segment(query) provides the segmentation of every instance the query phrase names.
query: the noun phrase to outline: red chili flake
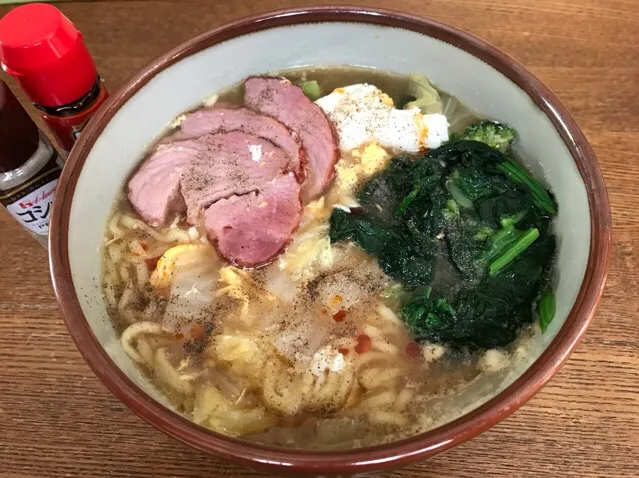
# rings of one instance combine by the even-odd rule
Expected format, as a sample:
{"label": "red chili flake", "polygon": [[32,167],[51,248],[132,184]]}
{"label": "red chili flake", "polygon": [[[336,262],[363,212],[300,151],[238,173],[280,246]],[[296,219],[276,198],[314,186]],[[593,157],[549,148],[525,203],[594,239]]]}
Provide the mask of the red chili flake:
{"label": "red chili flake", "polygon": [[161,256],[157,256],[159,257],[150,258],[145,260],[146,263],[149,271],[152,271],[156,269],[157,265],[158,262]]}
{"label": "red chili flake", "polygon": [[418,344],[414,342],[411,342],[407,344],[405,349],[408,356],[412,358],[420,357],[421,353],[421,348]]}
{"label": "red chili flake", "polygon": [[344,356],[347,356],[349,352],[349,349],[345,347],[342,347],[338,349],[338,352]]}
{"label": "red chili flake", "polygon": [[144,251],[147,251],[148,250],[148,246],[146,242],[145,241],[141,241],[140,243],[141,247]]}
{"label": "red chili flake", "polygon": [[346,316],[346,312],[342,309],[340,309],[332,315],[333,320],[336,322],[343,322]]}
{"label": "red chili flake", "polygon": [[206,330],[205,325],[201,323],[196,323],[187,331],[185,335],[187,339],[195,340],[199,340],[205,336]]}
{"label": "red chili flake", "polygon": [[364,334],[360,334],[356,339],[358,344],[355,347],[355,351],[359,354],[365,353],[370,350],[372,346],[372,342],[369,336]]}

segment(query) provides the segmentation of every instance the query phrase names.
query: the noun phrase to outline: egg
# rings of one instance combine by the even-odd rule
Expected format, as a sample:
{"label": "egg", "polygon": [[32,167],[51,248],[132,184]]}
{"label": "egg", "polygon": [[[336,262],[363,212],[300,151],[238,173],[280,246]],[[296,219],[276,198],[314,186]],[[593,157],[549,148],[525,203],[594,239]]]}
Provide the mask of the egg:
{"label": "egg", "polygon": [[205,244],[195,245],[189,244],[183,245],[175,246],[167,250],[160,258],[157,262],[156,267],[151,276],[150,281],[154,288],[163,288],[168,289],[171,285],[173,274],[181,265],[183,267],[201,258],[201,254],[207,255],[211,248]]}
{"label": "egg", "polygon": [[352,196],[359,183],[360,178],[359,171],[362,165],[355,163],[343,161],[339,161],[335,167],[336,173],[336,177],[335,186],[342,197],[348,197]]}
{"label": "egg", "polygon": [[374,142],[395,152],[417,152],[438,147],[448,139],[448,121],[443,114],[422,114],[418,107],[405,110],[395,109],[391,98],[374,85],[364,84],[356,84],[337,89],[328,95],[318,99],[315,103],[322,109],[334,126],[339,136],[339,145],[342,152],[351,151]]}
{"label": "egg", "polygon": [[375,141],[357,150],[352,153],[354,157],[359,158],[363,175],[368,178],[382,171],[388,164],[392,156],[378,143]]}
{"label": "egg", "polygon": [[383,170],[388,164],[392,156],[380,145],[375,141],[369,144],[352,151],[344,156],[335,166],[336,173],[335,188],[341,203],[355,203],[354,195],[359,186],[365,181]]}

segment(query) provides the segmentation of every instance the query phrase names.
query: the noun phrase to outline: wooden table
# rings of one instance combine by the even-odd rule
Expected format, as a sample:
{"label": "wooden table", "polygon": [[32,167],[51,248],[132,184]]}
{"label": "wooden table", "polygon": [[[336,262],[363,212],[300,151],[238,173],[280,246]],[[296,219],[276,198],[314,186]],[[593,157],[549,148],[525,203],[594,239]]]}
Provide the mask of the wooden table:
{"label": "wooden table", "polygon": [[[562,371],[523,409],[482,436],[426,462],[385,476],[404,477],[638,477],[639,469],[639,261],[633,247],[639,247],[639,179],[634,176],[639,164],[639,15],[635,0],[422,0],[368,1],[370,5],[392,7],[434,17],[471,31],[515,56],[552,88],[576,117],[599,157],[608,186],[613,212],[615,246],[608,286],[595,319],[584,340]],[[73,344],[60,317],[50,283],[46,252],[0,209],[0,477],[76,476],[81,477],[209,477],[257,475],[189,449],[149,426],[117,401],[90,371]],[[60,8],[79,26],[111,90],[116,89],[139,68],[178,43],[213,26],[261,10],[307,4],[302,0],[265,0],[168,1],[164,0],[61,3]]]}

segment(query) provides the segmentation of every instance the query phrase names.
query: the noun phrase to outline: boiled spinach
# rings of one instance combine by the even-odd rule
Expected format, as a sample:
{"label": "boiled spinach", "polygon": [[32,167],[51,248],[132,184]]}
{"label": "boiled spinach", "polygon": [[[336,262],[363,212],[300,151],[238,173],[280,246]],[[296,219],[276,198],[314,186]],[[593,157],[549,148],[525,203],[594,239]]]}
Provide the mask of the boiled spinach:
{"label": "boiled spinach", "polygon": [[[555,241],[549,223],[558,210],[551,194],[523,167],[507,156],[515,133],[511,128],[491,122],[481,122],[468,128],[466,132],[448,143],[421,156],[403,156],[393,159],[387,168],[363,186],[357,196],[362,208],[352,211],[334,209],[330,222],[330,241],[351,240],[377,259],[382,270],[403,285],[401,316],[415,340],[445,343],[460,348],[487,348],[506,345],[512,341],[521,327],[531,322],[534,302],[545,285],[555,248]],[[431,296],[431,287],[435,280],[435,257],[445,257],[459,273],[459,286],[454,294],[437,297]],[[552,304],[547,298],[538,308],[547,323]]]}
{"label": "boiled spinach", "polygon": [[359,214],[338,209],[334,209],[330,219],[330,239],[332,243],[342,240],[351,240],[371,255],[378,257],[380,267],[386,274],[404,284],[411,286],[416,286],[429,284],[433,276],[434,260],[433,251],[414,243],[400,228],[395,228],[382,225],[369,214]]}

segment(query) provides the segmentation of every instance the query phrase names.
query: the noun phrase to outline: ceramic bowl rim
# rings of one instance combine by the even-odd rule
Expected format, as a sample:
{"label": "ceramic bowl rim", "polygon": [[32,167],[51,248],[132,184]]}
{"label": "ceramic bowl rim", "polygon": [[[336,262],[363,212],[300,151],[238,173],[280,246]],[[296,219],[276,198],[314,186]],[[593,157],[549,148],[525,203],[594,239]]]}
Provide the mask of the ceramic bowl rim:
{"label": "ceramic bowl rim", "polygon": [[[486,430],[509,415],[527,401],[556,373],[580,340],[592,318],[602,294],[611,254],[611,219],[607,192],[595,155],[575,121],[555,95],[530,72],[503,52],[472,34],[431,19],[383,9],[351,6],[323,6],[280,10],[248,17],[220,26],[183,43],[141,70],[107,101],[90,121],[70,155],[59,182],[51,219],[49,253],[52,280],[63,318],[79,350],[94,372],[111,392],[142,418],[167,434],[201,451],[208,452],[243,465],[264,470],[309,473],[360,473],[401,466],[432,456],[467,440]],[[575,161],[586,188],[591,218],[591,239],[587,268],[578,296],[565,323],[549,346],[529,369],[506,389],[475,410],[447,424],[420,435],[383,445],[344,451],[319,452],[282,449],[243,442],[205,429],[171,411],[150,397],[115,365],[93,334],[80,306],[73,283],[69,264],[68,231],[72,200],[81,170],[92,148],[102,131],[122,105],[158,73],[182,59],[228,39],[279,26],[320,22],[353,22],[404,28],[444,41],[464,50],[495,68],[520,87],[549,118],[561,136]]]}

